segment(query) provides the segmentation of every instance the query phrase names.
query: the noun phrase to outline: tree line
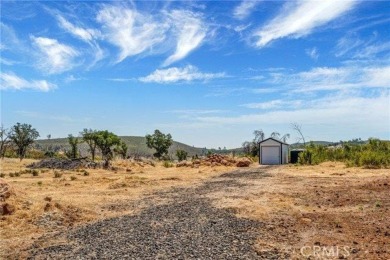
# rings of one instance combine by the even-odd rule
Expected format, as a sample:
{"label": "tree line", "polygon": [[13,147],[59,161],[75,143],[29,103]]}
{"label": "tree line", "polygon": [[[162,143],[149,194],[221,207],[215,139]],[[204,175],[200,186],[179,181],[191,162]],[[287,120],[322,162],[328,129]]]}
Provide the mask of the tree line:
{"label": "tree line", "polygon": [[[78,145],[86,142],[92,161],[95,161],[97,151],[99,151],[104,162],[104,167],[108,167],[115,154],[119,155],[124,159],[127,157],[128,147],[126,143],[117,135],[107,130],[94,130],[85,128],[79,134],[79,138],[69,134],[67,138],[71,150],[65,151],[65,155],[71,159],[75,159],[79,157]],[[24,157],[25,158],[27,152],[36,139],[40,137],[39,132],[29,124],[25,124],[17,123],[9,129],[7,129],[2,126],[0,128],[0,154],[1,158],[5,157],[7,150],[13,150],[21,161]],[[154,157],[160,160],[163,159],[168,159],[168,150],[173,142],[172,136],[169,134],[165,134],[158,130],[155,130],[153,134],[145,135],[147,147],[155,150]],[[179,161],[187,159],[188,154],[185,150],[178,149],[176,152]],[[54,154],[47,154],[50,158]],[[50,135],[47,136],[50,140]]]}

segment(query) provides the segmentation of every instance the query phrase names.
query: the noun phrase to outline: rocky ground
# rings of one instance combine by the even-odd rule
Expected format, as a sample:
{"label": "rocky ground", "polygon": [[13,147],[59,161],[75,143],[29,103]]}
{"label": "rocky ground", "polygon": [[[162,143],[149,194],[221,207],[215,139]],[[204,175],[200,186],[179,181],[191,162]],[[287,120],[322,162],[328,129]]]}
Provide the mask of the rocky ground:
{"label": "rocky ground", "polygon": [[[207,259],[218,258],[251,259],[258,258],[277,259],[281,257],[283,253],[275,251],[265,252],[261,255],[255,249],[256,238],[263,226],[261,222],[237,217],[232,210],[215,208],[205,195],[211,192],[246,186],[233,179],[223,176],[206,182],[196,188],[175,188],[167,192],[159,192],[153,195],[159,198],[166,198],[169,202],[162,205],[153,205],[154,198],[149,198],[149,204],[140,214],[104,220],[51,237],[59,244],[41,248],[40,242],[35,243],[35,247],[30,252],[30,259],[36,258],[53,259],[97,258],[116,259],[124,258],[147,259],[170,259],[174,258],[181,259],[196,258]],[[258,178],[261,178],[262,172],[257,172]]]}

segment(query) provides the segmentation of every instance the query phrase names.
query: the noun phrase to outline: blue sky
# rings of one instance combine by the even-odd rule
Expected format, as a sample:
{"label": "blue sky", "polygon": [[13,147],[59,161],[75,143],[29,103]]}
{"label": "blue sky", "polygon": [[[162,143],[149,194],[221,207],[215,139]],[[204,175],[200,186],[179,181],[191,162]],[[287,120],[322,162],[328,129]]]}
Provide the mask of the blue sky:
{"label": "blue sky", "polygon": [[71,133],[76,134],[84,128],[107,129],[119,135],[144,135],[156,129],[171,133],[174,139],[197,147],[239,147],[243,141],[252,139],[252,130],[261,129],[268,135],[274,131],[291,134],[290,143],[297,141],[297,134],[290,128],[293,122],[300,124],[307,139],[335,141],[360,137],[365,139],[371,136],[390,140],[390,1],[327,1],[173,1],[57,2],[1,1],[1,72],[0,76],[1,98],[1,123],[8,128],[17,122],[30,123],[40,132],[41,136],[64,137]]}

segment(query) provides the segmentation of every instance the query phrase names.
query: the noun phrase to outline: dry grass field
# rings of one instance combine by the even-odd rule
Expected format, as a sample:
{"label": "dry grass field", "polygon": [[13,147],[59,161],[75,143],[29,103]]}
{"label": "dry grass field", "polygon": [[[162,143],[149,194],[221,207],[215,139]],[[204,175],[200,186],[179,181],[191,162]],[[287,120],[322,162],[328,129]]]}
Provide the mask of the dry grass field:
{"label": "dry grass field", "polygon": [[[17,177],[10,177],[9,173],[19,172],[28,169],[25,167],[37,160],[26,159],[21,162],[17,159],[5,158],[1,163],[1,172],[6,175],[4,179],[12,188],[12,196],[6,201],[15,208],[15,212],[8,216],[2,216],[0,224],[1,239],[0,252],[7,255],[29,245],[35,239],[44,233],[57,231],[68,227],[95,220],[126,214],[133,214],[141,209],[122,209],[121,205],[140,198],[158,190],[168,189],[174,186],[176,187],[190,185],[195,185],[203,180],[236,168],[227,166],[188,168],[178,168],[174,167],[166,168],[159,162],[154,166],[141,162],[133,162],[122,160],[117,160],[113,163],[117,170],[111,171],[100,169],[85,169],[90,174],[85,177],[83,172],[54,170],[39,170],[39,175],[23,174]],[[54,179],[54,172],[58,172],[62,176]]]}
{"label": "dry grass field", "polygon": [[[348,246],[348,255],[363,259],[390,259],[390,196],[390,173],[389,169],[373,170],[358,168],[346,168],[342,163],[326,163],[316,166],[299,166],[289,165],[269,167],[253,164],[250,169],[260,169],[263,175],[254,174],[247,170],[236,171],[232,174],[226,173],[237,169],[236,167],[216,166],[202,166],[198,168],[165,168],[160,162],[153,166],[147,163],[118,160],[113,163],[118,168],[114,171],[85,169],[90,174],[85,176],[83,171],[40,170],[38,176],[34,176],[30,173],[10,178],[9,173],[23,171],[33,160],[4,159],[1,163],[1,172],[6,174],[3,180],[12,186],[12,196],[5,201],[15,209],[11,215],[2,216],[0,221],[1,237],[1,257],[12,257],[35,242],[44,234],[53,233],[86,223],[123,215],[138,214],[143,208],[142,201],[157,191],[168,191],[174,187],[196,187],[213,178],[226,177],[233,179],[244,186],[221,189],[205,194],[217,208],[233,210],[237,217],[255,220],[263,223],[264,227],[256,242],[256,249],[259,253],[263,251],[284,250],[292,257],[302,258],[301,248],[306,246],[304,253],[310,256],[314,246]],[[164,203],[164,198],[159,199],[153,196],[155,206]],[[129,202],[140,201],[136,207],[129,207]],[[42,241],[43,247],[50,241]]]}

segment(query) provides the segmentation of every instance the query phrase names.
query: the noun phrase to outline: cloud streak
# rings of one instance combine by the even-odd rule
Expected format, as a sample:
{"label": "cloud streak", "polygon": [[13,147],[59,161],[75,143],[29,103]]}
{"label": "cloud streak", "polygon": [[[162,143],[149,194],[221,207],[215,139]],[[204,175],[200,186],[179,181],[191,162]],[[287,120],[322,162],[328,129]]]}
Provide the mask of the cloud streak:
{"label": "cloud streak", "polygon": [[50,74],[60,73],[72,69],[75,65],[74,58],[79,56],[79,52],[74,49],[70,46],[60,43],[55,39],[40,37],[30,36],[32,43],[38,50],[38,61],[37,66],[42,70]]}
{"label": "cloud streak", "polygon": [[225,73],[203,73],[198,70],[195,66],[189,65],[183,68],[174,67],[166,69],[158,69],[149,75],[138,79],[142,82],[149,83],[173,83],[181,81],[185,81],[190,82],[196,80],[208,80],[225,77]]}
{"label": "cloud streak", "polygon": [[18,90],[29,89],[47,92],[57,87],[56,86],[56,85],[48,82],[45,80],[33,80],[29,81],[20,77],[15,74],[11,72],[5,73],[7,72],[2,72],[0,75],[0,88],[3,90]]}
{"label": "cloud streak", "polygon": [[339,17],[349,11],[357,4],[357,0],[346,0],[340,1],[336,0],[318,1],[307,1],[301,0],[294,4],[290,3],[287,3],[280,13],[276,17],[259,29],[255,31],[253,35],[256,39],[255,46],[260,48],[265,46],[275,40],[287,37],[295,38],[299,38],[309,34],[316,28],[325,24]]}
{"label": "cloud streak", "polygon": [[192,12],[188,11],[183,11],[175,10],[169,15],[172,20],[175,28],[174,30],[177,35],[177,42],[175,52],[164,61],[163,66],[168,66],[173,63],[186,57],[190,53],[201,45],[206,36],[207,28],[203,22],[200,16]]}
{"label": "cloud streak", "polygon": [[165,40],[165,33],[168,28],[166,24],[154,20],[153,16],[144,14],[132,9],[115,6],[104,6],[99,12],[97,16],[97,21],[101,23],[103,27],[103,37],[112,44],[116,46],[120,49],[120,52],[116,62],[120,62],[129,57],[137,55],[147,51],[151,51],[153,47]]}
{"label": "cloud streak", "polygon": [[256,6],[259,4],[259,1],[249,0],[243,0],[239,5],[234,8],[233,13],[234,18],[241,20],[242,20],[248,17]]}

